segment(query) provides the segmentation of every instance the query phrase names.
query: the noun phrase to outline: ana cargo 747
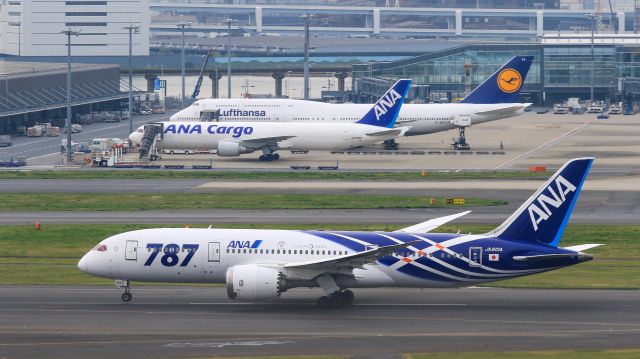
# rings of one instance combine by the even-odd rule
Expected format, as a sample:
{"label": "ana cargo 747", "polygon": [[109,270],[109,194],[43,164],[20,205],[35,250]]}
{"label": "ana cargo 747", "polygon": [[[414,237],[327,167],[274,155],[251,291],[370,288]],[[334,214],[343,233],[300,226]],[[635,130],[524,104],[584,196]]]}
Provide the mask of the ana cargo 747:
{"label": "ana cargo 747", "polygon": [[[516,56],[510,60],[491,76],[471,92],[461,102],[448,104],[405,104],[400,111],[397,126],[410,126],[405,136],[421,135],[449,130],[457,127],[462,129],[472,125],[506,118],[522,114],[531,103],[518,103],[517,99],[532,62],[534,56]],[[214,120],[223,121],[267,121],[316,123],[320,121],[357,122],[372,106],[367,104],[334,104],[312,101],[285,99],[201,99],[170,117],[170,121],[209,121]]]}
{"label": "ana cargo 747", "polygon": [[[218,156],[235,156],[262,150],[261,161],[278,160],[280,155],[274,152],[281,149],[304,151],[313,150],[338,150],[375,144],[403,135],[410,128],[406,127],[393,128],[412,80],[400,80],[378,100],[358,122],[328,122],[308,123],[253,121],[211,122],[165,122],[142,126],[128,137],[133,143],[141,146],[145,139],[147,143],[155,141],[155,147],[159,149],[197,149],[217,150]],[[141,157],[145,151],[141,149]]]}
{"label": "ana cargo 747", "polygon": [[289,289],[299,287],[320,287],[325,294],[317,300],[321,307],[337,307],[350,303],[354,298],[353,288],[389,287],[407,287],[424,288],[466,286],[534,274],[561,268],[591,260],[592,256],[582,252],[599,245],[594,243],[559,248],[562,235],[592,162],[592,157],[570,160],[561,168],[501,225],[488,233],[473,235],[430,233],[433,229],[468,213],[464,212],[431,220],[392,232],[365,232],[189,228],[161,228],[132,231],[112,236],[100,242],[78,262],[79,269],[92,275],[119,280],[125,289],[121,299],[126,302],[132,299],[130,281],[194,283],[225,283],[230,300],[255,301],[276,299]]}

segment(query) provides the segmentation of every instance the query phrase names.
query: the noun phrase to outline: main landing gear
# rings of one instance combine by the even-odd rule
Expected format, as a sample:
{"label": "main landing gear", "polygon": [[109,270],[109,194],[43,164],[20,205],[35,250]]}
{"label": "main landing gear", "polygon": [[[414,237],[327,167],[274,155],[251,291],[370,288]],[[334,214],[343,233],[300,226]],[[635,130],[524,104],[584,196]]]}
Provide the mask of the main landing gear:
{"label": "main landing gear", "polygon": [[339,308],[352,303],[354,299],[354,294],[350,289],[342,290],[337,285],[334,278],[326,274],[316,279],[318,285],[322,288],[326,295],[321,297],[317,301],[317,305],[321,308]]}
{"label": "main landing gear", "polygon": [[269,161],[275,161],[280,159],[280,155],[276,153],[277,147],[268,145],[266,145],[259,149],[264,153],[259,157],[260,162]]}
{"label": "main landing gear", "polygon": [[396,139],[391,139],[383,142],[383,149],[388,150],[398,150],[399,148],[399,144],[394,140]]}
{"label": "main landing gear", "polygon": [[337,291],[333,293],[329,296],[324,296],[320,297],[317,301],[317,305],[321,308],[339,308],[353,303],[354,297],[354,293],[349,289],[341,291]]}
{"label": "main landing gear", "polygon": [[278,160],[280,159],[280,155],[276,153],[270,153],[268,154],[264,154],[259,157],[259,159],[261,162],[268,161],[273,161]]}
{"label": "main landing gear", "polygon": [[115,285],[119,288],[124,288],[124,292],[121,296],[122,301],[125,302],[130,302],[132,299],[132,294],[130,291],[130,284],[128,280],[116,280]]}

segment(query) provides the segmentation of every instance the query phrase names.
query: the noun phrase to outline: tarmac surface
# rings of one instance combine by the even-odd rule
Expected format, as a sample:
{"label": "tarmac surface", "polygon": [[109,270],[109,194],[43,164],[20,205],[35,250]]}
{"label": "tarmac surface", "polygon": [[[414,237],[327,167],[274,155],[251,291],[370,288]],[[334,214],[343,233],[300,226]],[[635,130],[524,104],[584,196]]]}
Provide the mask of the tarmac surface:
{"label": "tarmac surface", "polygon": [[227,300],[225,287],[133,287],[134,302],[127,304],[120,302],[120,290],[111,287],[3,286],[0,290],[0,358],[136,358],[283,355],[352,355],[356,358],[398,358],[403,353],[451,351],[475,351],[639,348],[637,339],[640,332],[640,292],[633,290],[553,290],[474,288],[464,289],[379,289],[355,290],[357,300],[353,306],[330,310],[316,308],[315,301],[321,294],[320,290],[298,289],[284,293],[279,301],[264,303],[240,303]]}

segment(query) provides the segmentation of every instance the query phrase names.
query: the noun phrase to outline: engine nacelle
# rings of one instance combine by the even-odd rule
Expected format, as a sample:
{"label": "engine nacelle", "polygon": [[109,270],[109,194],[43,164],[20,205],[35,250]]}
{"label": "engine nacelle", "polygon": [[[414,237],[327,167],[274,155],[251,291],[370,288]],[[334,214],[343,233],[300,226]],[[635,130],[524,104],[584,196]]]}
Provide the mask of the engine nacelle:
{"label": "engine nacelle", "polygon": [[226,273],[226,286],[228,298],[241,301],[267,300],[277,298],[281,292],[286,291],[286,283],[283,274],[276,269],[255,265],[238,265],[228,269]]}
{"label": "engine nacelle", "polygon": [[253,150],[241,145],[239,142],[231,141],[221,141],[218,145],[217,152],[218,156],[225,157],[239,156],[241,154],[253,152]]}

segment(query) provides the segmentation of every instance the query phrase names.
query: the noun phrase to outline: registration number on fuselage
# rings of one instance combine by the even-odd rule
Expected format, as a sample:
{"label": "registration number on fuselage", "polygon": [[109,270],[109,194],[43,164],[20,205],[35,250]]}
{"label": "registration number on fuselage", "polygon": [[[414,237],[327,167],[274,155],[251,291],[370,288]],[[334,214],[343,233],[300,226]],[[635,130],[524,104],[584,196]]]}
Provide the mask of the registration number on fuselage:
{"label": "registration number on fuselage", "polygon": [[166,267],[172,267],[178,264],[180,260],[178,253],[183,252],[187,253],[180,264],[181,267],[186,267],[189,263],[199,248],[199,244],[183,244],[182,248],[177,244],[170,244],[164,245],[160,243],[148,243],[147,248],[151,253],[151,254],[143,266],[151,266],[154,262],[160,253],[164,253],[160,259],[161,264]]}

